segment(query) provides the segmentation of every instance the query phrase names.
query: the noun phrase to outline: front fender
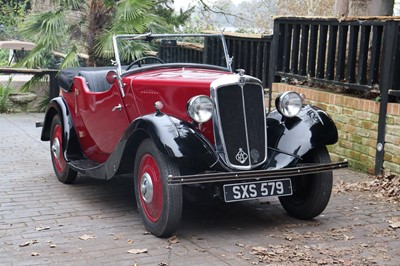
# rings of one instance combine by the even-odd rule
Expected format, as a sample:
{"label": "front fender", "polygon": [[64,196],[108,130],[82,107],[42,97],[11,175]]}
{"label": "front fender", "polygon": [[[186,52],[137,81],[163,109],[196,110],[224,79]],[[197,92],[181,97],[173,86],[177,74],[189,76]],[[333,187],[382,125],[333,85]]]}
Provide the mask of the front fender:
{"label": "front fender", "polygon": [[122,140],[127,142],[123,157],[121,167],[122,167],[121,172],[127,172],[130,168],[129,163],[125,162],[125,158],[131,158],[133,152],[144,138],[150,137],[162,153],[174,158],[189,158],[202,160],[209,166],[214,165],[218,160],[216,154],[211,145],[203,136],[195,131],[186,123],[176,118],[161,113],[159,114],[151,114],[143,116],[133,121],[126,130]]}
{"label": "front fender", "polygon": [[320,109],[309,105],[305,105],[297,117],[289,118],[283,117],[277,110],[273,111],[267,116],[268,136],[268,145],[270,148],[270,156],[268,167],[279,168],[288,166],[299,159],[312,149],[319,147],[336,143],[338,140],[338,134],[336,126],[327,113]]}

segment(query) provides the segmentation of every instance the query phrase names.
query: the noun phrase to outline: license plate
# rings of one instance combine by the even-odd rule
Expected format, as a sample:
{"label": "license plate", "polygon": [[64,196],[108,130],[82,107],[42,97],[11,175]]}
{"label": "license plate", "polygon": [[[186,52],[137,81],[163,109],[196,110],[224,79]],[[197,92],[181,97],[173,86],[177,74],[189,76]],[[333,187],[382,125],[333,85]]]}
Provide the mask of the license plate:
{"label": "license plate", "polygon": [[241,201],[273,196],[283,196],[292,195],[292,187],[290,179],[281,179],[277,180],[272,180],[253,182],[242,183],[232,184],[228,184],[223,186],[225,202]]}

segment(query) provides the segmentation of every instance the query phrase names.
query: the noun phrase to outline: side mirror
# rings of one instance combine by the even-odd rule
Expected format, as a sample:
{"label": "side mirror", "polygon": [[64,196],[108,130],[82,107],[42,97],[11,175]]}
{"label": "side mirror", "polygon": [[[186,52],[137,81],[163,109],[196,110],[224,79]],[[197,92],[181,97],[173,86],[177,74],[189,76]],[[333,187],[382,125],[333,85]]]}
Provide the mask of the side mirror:
{"label": "side mirror", "polygon": [[106,74],[106,79],[108,83],[112,85],[113,84],[114,84],[117,78],[117,75],[115,71],[112,70],[110,71]]}

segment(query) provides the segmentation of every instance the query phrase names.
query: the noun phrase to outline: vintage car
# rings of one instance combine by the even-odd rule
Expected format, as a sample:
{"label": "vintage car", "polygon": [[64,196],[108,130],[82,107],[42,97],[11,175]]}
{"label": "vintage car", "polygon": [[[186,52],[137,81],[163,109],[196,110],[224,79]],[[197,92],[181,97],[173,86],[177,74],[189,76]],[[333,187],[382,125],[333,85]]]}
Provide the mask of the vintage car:
{"label": "vintage car", "polygon": [[[332,170],[347,167],[347,161],[332,163],[326,145],[337,143],[338,135],[335,124],[324,111],[303,103],[304,95],[288,91],[275,98],[276,109],[267,111],[263,85],[259,79],[246,75],[244,70],[232,71],[228,48],[222,34],[144,34],[140,35],[116,35],[113,39],[115,59],[110,67],[64,69],[59,75],[60,95],[51,100],[45,115],[41,137],[42,141],[50,141],[50,152],[55,173],[59,181],[69,184],[74,181],[78,173],[90,177],[107,180],[117,176],[130,176],[133,180],[137,205],[146,229],[153,234],[160,237],[171,235],[178,227],[181,217],[184,194],[199,191],[226,202],[235,202],[273,196],[278,196],[283,207],[289,215],[302,219],[311,219],[322,213],[329,201],[332,187]],[[131,62],[126,62],[130,58],[137,58]]]}

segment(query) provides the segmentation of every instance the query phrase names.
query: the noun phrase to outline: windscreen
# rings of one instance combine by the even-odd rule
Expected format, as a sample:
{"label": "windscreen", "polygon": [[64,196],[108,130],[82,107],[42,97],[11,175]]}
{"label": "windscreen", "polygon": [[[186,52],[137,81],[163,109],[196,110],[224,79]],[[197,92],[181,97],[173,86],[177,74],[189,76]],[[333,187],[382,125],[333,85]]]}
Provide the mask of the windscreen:
{"label": "windscreen", "polygon": [[188,63],[201,64],[205,64],[228,68],[227,50],[222,35],[147,35],[145,36],[130,38],[125,36],[119,37],[118,43],[117,47],[122,65],[129,65],[142,58],[147,58],[134,64],[140,66],[148,64]]}

